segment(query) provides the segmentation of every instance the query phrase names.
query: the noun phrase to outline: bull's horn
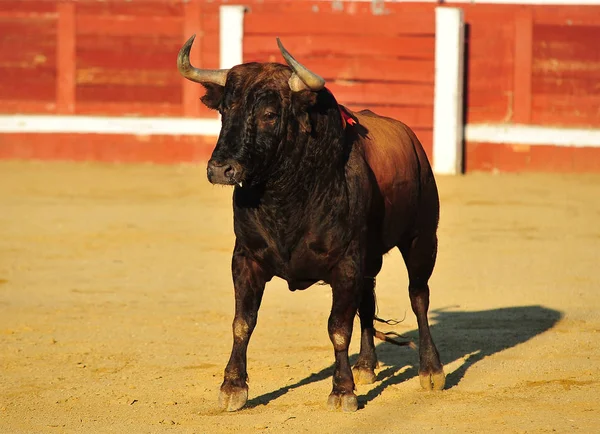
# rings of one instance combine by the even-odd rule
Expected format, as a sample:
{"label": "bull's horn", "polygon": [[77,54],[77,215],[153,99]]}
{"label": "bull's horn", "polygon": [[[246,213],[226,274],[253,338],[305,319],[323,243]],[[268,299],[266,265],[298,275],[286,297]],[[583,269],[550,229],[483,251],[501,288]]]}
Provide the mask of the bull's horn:
{"label": "bull's horn", "polygon": [[312,72],[296,60],[294,58],[284,47],[279,38],[277,38],[277,44],[286,62],[293,72],[292,76],[289,81],[290,89],[295,92],[306,89],[314,91],[318,91],[324,88],[325,84],[325,80],[320,76]]}
{"label": "bull's horn", "polygon": [[227,69],[214,70],[202,69],[197,68],[191,65],[189,58],[190,51],[196,35],[194,33],[182,47],[179,52],[177,60],[177,66],[181,75],[191,81],[199,83],[212,83],[224,86],[226,82],[227,74],[229,70]]}

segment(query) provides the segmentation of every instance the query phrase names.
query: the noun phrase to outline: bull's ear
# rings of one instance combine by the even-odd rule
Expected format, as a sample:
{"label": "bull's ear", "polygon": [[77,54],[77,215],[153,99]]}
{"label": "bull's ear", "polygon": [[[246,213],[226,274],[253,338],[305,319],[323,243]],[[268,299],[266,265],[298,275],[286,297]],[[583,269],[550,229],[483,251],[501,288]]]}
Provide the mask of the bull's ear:
{"label": "bull's ear", "polygon": [[301,131],[305,133],[310,133],[312,129],[309,113],[311,109],[317,102],[317,93],[308,90],[304,90],[299,92],[295,92],[291,94],[293,112],[299,124]]}
{"label": "bull's ear", "polygon": [[203,103],[209,108],[217,111],[220,106],[224,91],[224,86],[217,84],[213,83],[203,82],[202,85],[206,89],[206,93],[201,99],[202,103]]}

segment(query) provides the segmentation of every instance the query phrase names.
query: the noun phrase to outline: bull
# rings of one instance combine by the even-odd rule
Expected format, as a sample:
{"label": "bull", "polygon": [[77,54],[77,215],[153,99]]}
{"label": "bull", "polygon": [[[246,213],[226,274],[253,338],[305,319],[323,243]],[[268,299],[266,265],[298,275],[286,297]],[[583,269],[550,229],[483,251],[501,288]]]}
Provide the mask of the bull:
{"label": "bull", "polygon": [[[333,94],[326,88],[324,79],[301,64],[276,40],[287,65],[276,63],[245,63],[226,70],[207,70],[194,67],[188,59],[195,35],[182,46],[178,55],[178,70],[183,77],[204,86],[206,92],[200,101],[221,114],[222,128],[207,167],[207,179],[214,184],[232,185],[235,242],[231,264],[235,297],[232,350],[220,389],[219,402],[224,410],[235,411],[243,407],[248,399],[247,370],[247,347],[255,326],[265,286],[274,276],[284,279],[291,291],[305,289],[317,282],[330,284],[332,291],[332,306],[328,321],[328,334],[333,345],[335,361],[332,390],[327,401],[328,408],[354,412],[358,407],[354,383],[374,383],[377,360],[374,343],[375,295],[375,278],[381,269],[383,255],[395,247],[400,250],[408,272],[411,308],[416,316],[419,336],[419,375],[421,387],[430,390],[444,389],[445,376],[438,352],[432,338],[427,316],[429,304],[429,280],[436,262],[439,201],[435,179],[422,145],[412,130],[402,122],[365,110],[354,113],[338,104]],[[348,355],[354,318],[358,311],[361,333],[360,351],[356,364],[351,368]]]}

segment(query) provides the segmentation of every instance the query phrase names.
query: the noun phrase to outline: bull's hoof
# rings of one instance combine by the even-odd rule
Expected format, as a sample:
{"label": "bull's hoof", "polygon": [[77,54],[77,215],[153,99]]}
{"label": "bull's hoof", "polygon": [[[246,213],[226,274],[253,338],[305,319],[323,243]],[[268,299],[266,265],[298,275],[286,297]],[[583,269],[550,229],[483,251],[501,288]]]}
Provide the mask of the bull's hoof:
{"label": "bull's hoof", "polygon": [[443,371],[431,373],[423,372],[419,373],[420,384],[422,388],[429,391],[434,390],[443,390],[445,385],[445,375]]}
{"label": "bull's hoof", "polygon": [[353,393],[340,394],[332,393],[329,396],[327,404],[329,410],[334,411],[341,407],[342,411],[347,412],[353,412],[357,411],[358,407],[358,403],[356,395]]}
{"label": "bull's hoof", "polygon": [[360,384],[364,385],[369,384],[373,384],[376,380],[376,376],[373,369],[362,367],[355,366],[352,371],[355,384]]}
{"label": "bull's hoof", "polygon": [[229,412],[236,411],[240,409],[246,404],[248,397],[248,388],[238,387],[229,387],[225,386],[221,388],[219,396],[219,404],[221,409]]}

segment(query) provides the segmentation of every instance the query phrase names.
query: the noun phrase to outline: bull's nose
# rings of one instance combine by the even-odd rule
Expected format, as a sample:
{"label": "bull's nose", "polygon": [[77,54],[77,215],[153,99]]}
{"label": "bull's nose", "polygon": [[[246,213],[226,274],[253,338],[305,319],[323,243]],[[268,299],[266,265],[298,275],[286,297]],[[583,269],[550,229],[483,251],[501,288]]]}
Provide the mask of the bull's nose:
{"label": "bull's nose", "polygon": [[220,184],[234,184],[237,172],[234,166],[227,162],[222,162],[214,160],[210,160],[208,164],[207,173],[208,178],[211,183]]}

